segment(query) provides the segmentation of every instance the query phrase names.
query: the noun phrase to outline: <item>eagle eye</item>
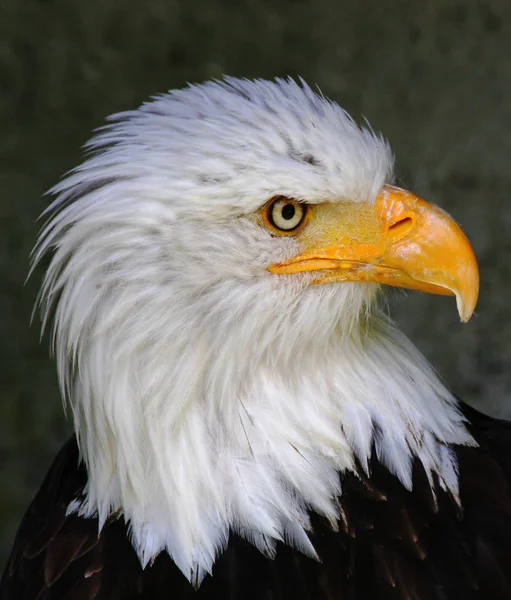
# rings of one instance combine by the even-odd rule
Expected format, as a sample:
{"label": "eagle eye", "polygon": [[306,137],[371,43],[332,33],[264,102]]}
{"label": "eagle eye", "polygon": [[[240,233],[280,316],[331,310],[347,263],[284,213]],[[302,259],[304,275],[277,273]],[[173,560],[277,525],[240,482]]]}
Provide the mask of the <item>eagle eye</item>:
{"label": "eagle eye", "polygon": [[271,199],[261,212],[266,226],[274,233],[280,235],[293,235],[303,228],[306,222],[309,210],[308,205],[286,197],[280,196]]}

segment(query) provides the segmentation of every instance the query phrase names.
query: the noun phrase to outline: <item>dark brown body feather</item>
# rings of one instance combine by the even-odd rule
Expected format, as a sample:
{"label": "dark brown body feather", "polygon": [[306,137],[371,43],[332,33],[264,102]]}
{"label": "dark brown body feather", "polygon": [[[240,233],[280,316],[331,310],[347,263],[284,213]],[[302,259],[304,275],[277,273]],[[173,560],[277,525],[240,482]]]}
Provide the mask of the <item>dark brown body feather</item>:
{"label": "dark brown body feather", "polygon": [[97,520],[65,515],[67,505],[85,487],[86,472],[78,463],[78,454],[74,437],[61,451],[22,523],[0,587],[0,600],[126,600],[130,599],[255,600],[301,599],[320,600],[511,600],[511,424],[488,418],[470,409],[465,409],[480,448],[456,447],[459,464],[462,511],[448,494],[439,491],[435,503],[421,463],[414,463],[414,492],[407,492],[393,475],[373,460],[370,478],[344,477],[340,506],[342,517],[337,532],[322,518],[312,515],[312,540],[323,562],[317,562],[283,545],[279,545],[275,560],[267,559],[248,543],[233,535],[226,551],[216,562],[212,577],[208,575],[197,592],[163,552],[150,567],[142,570],[129,540],[127,527],[121,518],[111,520],[97,537]]}

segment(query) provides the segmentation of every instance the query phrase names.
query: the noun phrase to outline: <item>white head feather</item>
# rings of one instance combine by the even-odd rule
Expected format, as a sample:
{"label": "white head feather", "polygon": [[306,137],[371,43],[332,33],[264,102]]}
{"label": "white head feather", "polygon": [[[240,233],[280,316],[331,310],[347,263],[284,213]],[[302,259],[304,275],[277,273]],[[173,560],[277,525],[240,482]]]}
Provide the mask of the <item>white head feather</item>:
{"label": "white head feather", "polygon": [[166,549],[187,577],[199,584],[234,530],[271,556],[279,538],[314,557],[315,553],[307,534],[309,508],[335,520],[339,518],[335,497],[341,493],[339,473],[354,470],[356,461],[366,469],[373,446],[381,462],[410,488],[412,457],[418,457],[445,489],[457,494],[456,464],[447,443],[472,443],[452,397],[417,350],[376,310],[376,284],[348,283],[311,286],[308,274],[272,275],[266,267],[297,252],[294,239],[273,237],[250,217],[274,195],[285,195],[312,203],[344,200],[373,203],[383,184],[392,178],[392,155],[386,142],[369,129],[359,128],[340,107],[293,80],[253,81],[229,79],[169,92],[132,111],[113,116],[110,124],[87,144],[93,155],[55,187],[54,214],[40,236],[34,262],[50,249],[55,249],[41,293],[44,323],[54,314],[54,341],[62,389],[72,409],[80,447],[90,478],[85,494],[69,507],[88,517],[98,513],[101,527],[110,513],[121,510],[131,528],[134,545],[143,565]]}

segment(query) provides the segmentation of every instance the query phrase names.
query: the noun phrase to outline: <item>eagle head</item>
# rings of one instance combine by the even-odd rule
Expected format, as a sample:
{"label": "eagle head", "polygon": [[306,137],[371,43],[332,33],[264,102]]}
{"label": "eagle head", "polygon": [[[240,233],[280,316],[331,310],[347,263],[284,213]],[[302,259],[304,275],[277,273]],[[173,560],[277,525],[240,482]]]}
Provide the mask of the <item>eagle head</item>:
{"label": "eagle head", "polygon": [[244,537],[270,557],[279,539],[315,557],[308,533],[310,509],[327,517],[336,526],[342,474],[367,469],[372,454],[410,488],[412,459],[420,458],[431,478],[457,496],[456,466],[447,444],[472,442],[453,398],[417,350],[378,310],[377,291],[384,284],[456,296],[460,317],[467,321],[475,308],[478,286],[477,266],[468,241],[448,214],[392,184],[393,157],[387,141],[367,127],[359,127],[345,111],[304,84],[290,80],[250,81],[230,78],[165,93],[134,110],[115,115],[88,143],[89,157],[52,190],[56,196],[35,252],[35,263],[51,248],[53,253],[40,296],[44,322],[53,321],[53,339],[63,393],[72,410],[80,450],[88,471],[88,485],[68,509],[99,518],[100,528],[111,514],[119,512],[130,525],[134,545],[143,565],[166,550],[189,579],[200,582],[233,532]]}

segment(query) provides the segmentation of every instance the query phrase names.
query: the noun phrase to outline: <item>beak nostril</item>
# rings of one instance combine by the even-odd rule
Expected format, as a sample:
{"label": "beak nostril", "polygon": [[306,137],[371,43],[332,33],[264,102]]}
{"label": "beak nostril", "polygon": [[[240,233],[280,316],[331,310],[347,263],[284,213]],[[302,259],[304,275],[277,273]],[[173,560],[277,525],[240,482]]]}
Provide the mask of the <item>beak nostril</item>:
{"label": "beak nostril", "polygon": [[388,227],[388,232],[392,234],[393,237],[401,237],[410,231],[414,224],[414,220],[409,216],[407,216],[397,221]]}

